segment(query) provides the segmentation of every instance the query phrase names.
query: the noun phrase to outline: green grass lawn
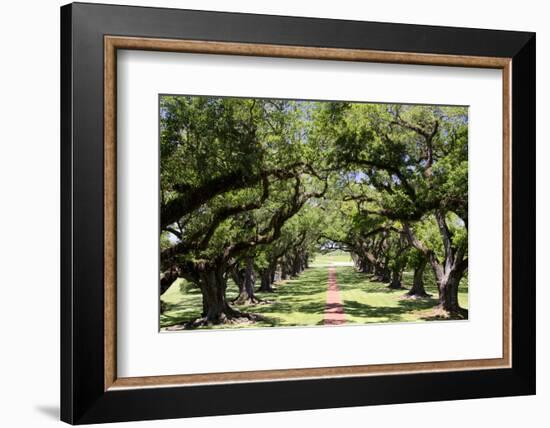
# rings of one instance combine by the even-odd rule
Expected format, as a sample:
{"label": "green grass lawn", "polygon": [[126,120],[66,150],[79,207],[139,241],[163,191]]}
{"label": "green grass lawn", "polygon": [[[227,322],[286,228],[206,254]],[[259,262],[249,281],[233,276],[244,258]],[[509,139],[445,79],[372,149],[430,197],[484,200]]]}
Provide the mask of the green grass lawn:
{"label": "green grass lawn", "polygon": [[313,267],[322,267],[329,266],[332,264],[340,264],[347,263],[351,264],[352,260],[350,254],[342,251],[335,251],[325,254],[316,254],[314,260],[309,264]]}
{"label": "green grass lawn", "polygon": [[[328,265],[333,261],[347,262],[345,254],[317,256],[311,267],[301,274],[299,278],[285,281],[275,285],[276,293],[258,293],[256,295],[269,303],[251,306],[236,306],[241,310],[261,314],[265,317],[263,321],[247,324],[230,324],[203,328],[232,328],[302,326],[323,325],[328,274]],[[430,320],[430,309],[437,305],[437,290],[431,271],[426,271],[425,280],[427,292],[432,294],[433,298],[416,300],[402,298],[407,290],[389,290],[385,284],[372,281],[364,274],[358,272],[351,266],[336,266],[337,280],[344,306],[346,323],[351,324],[422,321]],[[161,297],[165,309],[160,318],[161,328],[181,324],[199,317],[202,305],[202,298],[199,290],[183,279],[178,279]],[[460,286],[459,300],[462,307],[468,308],[468,300],[467,279]],[[237,287],[231,280],[228,285],[227,296],[230,301],[237,296]],[[405,273],[403,282],[406,287],[410,287],[412,280],[412,273]]]}
{"label": "green grass lawn", "polygon": [[[254,327],[321,325],[323,320],[326,298],[327,281],[328,273],[327,268],[310,268],[297,279],[292,279],[275,284],[276,293],[265,293],[257,292],[256,296],[268,302],[268,303],[251,306],[234,306],[244,311],[262,314],[266,320],[251,324],[243,324],[214,326],[213,328],[231,328]],[[184,280],[179,279],[165,292],[161,298],[166,308],[160,319],[161,327],[165,327],[186,322],[200,316],[202,301],[200,291]],[[227,297],[230,302],[237,296],[237,286],[229,280],[227,292]]]}
{"label": "green grass lawn", "polygon": [[[426,321],[429,316],[429,310],[437,305],[437,288],[431,272],[427,271],[425,277],[425,289],[433,297],[425,299],[403,299],[406,290],[392,290],[388,288],[387,284],[371,281],[363,274],[356,272],[352,267],[337,267],[337,280],[344,306],[347,323],[361,323],[399,322]],[[461,284],[459,291],[459,301],[461,306],[467,310],[468,303],[467,280]],[[412,281],[412,273],[404,273],[403,283],[405,287],[410,288]]]}

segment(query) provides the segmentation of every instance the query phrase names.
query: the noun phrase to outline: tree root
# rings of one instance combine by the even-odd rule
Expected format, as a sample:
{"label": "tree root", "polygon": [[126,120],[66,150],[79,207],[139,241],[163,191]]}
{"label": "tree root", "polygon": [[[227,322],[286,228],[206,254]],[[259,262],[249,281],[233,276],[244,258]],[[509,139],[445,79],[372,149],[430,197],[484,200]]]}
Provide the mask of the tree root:
{"label": "tree root", "polygon": [[444,309],[439,305],[434,308],[430,310],[425,312],[425,317],[422,319],[429,320],[468,320],[468,310],[463,308],[459,308],[455,310],[451,311]]}
{"label": "tree root", "polygon": [[236,325],[249,324],[264,320],[266,318],[259,314],[236,311],[234,309],[234,314],[229,315],[225,313],[214,319],[206,317],[200,317],[185,323],[167,327],[163,330],[170,331],[176,331],[194,329],[202,327],[209,327],[217,325]]}
{"label": "tree root", "polygon": [[254,305],[258,305],[270,303],[272,303],[268,301],[263,299],[261,299],[255,296],[252,296],[244,298],[241,296],[236,297],[231,303],[242,306]]}
{"label": "tree root", "polygon": [[423,299],[427,299],[432,297],[432,294],[426,293],[427,292],[421,293],[411,293],[410,291],[408,292],[401,297],[404,299],[409,299],[416,300]]}

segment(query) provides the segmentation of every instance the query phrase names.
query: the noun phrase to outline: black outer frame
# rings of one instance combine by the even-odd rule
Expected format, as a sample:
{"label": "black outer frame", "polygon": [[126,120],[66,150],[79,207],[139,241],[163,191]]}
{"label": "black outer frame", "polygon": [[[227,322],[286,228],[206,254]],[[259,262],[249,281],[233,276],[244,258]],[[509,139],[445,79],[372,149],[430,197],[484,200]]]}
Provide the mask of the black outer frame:
{"label": "black outer frame", "polygon": [[[75,3],[61,7],[61,420],[77,424],[277,411],[535,394],[535,33],[335,20]],[[512,369],[503,369],[267,382],[104,391],[103,192],[103,35],[110,35],[362,49],[422,53],[505,57],[512,58],[512,290]],[[213,402],[212,397],[224,397]]]}

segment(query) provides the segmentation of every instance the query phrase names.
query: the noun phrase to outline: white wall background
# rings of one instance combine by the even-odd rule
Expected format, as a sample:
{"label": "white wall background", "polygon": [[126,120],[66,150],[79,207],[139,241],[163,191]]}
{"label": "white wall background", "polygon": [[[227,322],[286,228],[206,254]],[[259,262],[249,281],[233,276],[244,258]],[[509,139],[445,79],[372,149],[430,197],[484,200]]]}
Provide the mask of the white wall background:
{"label": "white wall background", "polygon": [[[0,420],[3,427],[40,427],[58,425],[59,369],[59,44],[59,6],[64,3],[57,0],[28,0],[23,2],[3,2],[0,8],[0,25],[2,49],[0,72],[0,230],[0,327],[2,350],[0,354]],[[259,425],[263,427],[298,426],[310,425],[320,427],[335,425],[431,427],[439,426],[443,417],[447,428],[491,424],[503,428],[525,425],[541,426],[548,416],[544,405],[550,403],[549,332],[550,312],[543,313],[542,303],[550,298],[543,267],[550,251],[543,243],[550,238],[548,224],[543,220],[550,215],[549,191],[550,171],[546,164],[550,151],[548,144],[549,132],[542,126],[550,113],[546,97],[550,96],[549,76],[550,29],[547,23],[548,12],[541,1],[488,1],[466,0],[444,3],[433,0],[373,2],[315,0],[311,1],[281,0],[265,2],[238,0],[167,0],[119,1],[126,4],[349,19],[537,31],[537,107],[538,243],[537,271],[538,301],[538,396],[532,397],[508,398],[295,412],[138,423],[142,426],[174,427],[179,426],[195,427]]]}

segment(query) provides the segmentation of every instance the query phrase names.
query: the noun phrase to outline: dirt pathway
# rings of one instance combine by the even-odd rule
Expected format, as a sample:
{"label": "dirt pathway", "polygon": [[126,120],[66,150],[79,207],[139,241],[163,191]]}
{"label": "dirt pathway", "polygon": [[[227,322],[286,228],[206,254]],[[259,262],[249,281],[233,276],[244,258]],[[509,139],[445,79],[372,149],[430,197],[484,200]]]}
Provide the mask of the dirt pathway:
{"label": "dirt pathway", "polygon": [[328,284],[326,305],[324,319],[324,325],[339,325],[345,323],[345,315],[339,288],[336,281],[336,270],[332,265],[328,270]]}

